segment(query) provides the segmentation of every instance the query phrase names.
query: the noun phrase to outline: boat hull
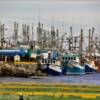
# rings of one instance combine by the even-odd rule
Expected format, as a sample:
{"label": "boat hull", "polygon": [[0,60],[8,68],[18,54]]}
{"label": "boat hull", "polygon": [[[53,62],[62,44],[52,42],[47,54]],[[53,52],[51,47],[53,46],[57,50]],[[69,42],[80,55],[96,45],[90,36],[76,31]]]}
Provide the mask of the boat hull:
{"label": "boat hull", "polygon": [[43,63],[40,67],[40,70],[45,73],[49,73],[47,72],[48,68],[49,65],[45,64],[44,65]]}
{"label": "boat hull", "polygon": [[85,69],[84,68],[77,65],[75,66],[69,66],[67,65],[63,67],[63,73],[64,75],[69,74],[85,74]]}
{"label": "boat hull", "polygon": [[49,65],[48,70],[48,75],[62,75],[62,70],[60,66]]}
{"label": "boat hull", "polygon": [[85,72],[88,73],[96,73],[97,71],[98,70],[94,67],[91,67],[93,66],[89,64],[85,64]]}

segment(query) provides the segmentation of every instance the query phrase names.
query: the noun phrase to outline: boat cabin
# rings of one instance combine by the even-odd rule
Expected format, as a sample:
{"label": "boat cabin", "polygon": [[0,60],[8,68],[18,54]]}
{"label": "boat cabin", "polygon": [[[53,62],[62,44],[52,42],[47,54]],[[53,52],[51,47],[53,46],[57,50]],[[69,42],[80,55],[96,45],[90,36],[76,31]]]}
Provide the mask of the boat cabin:
{"label": "boat cabin", "polygon": [[41,59],[40,64],[45,64],[46,65],[47,64],[52,65],[50,64],[54,65],[58,65],[59,66],[61,64],[59,58],[58,60],[50,59]]}
{"label": "boat cabin", "polygon": [[64,54],[62,57],[62,61],[65,62],[71,61],[78,62],[79,62],[79,55],[77,54]]}
{"label": "boat cabin", "polygon": [[55,64],[56,61],[51,59],[42,59],[41,62],[41,64]]}

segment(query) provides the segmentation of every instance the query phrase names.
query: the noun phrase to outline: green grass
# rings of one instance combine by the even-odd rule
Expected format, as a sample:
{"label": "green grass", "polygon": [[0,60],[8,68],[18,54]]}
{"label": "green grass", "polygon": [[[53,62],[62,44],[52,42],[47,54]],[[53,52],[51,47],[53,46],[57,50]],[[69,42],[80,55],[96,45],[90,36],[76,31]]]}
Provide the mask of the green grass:
{"label": "green grass", "polygon": [[[38,83],[34,84],[23,84],[17,83],[19,84],[13,83],[0,83],[0,86],[16,86],[16,88],[8,88],[10,89],[6,88],[0,88],[0,92],[48,92],[57,93],[61,92],[60,93],[64,92],[69,93],[67,92],[73,93],[77,93],[75,94],[80,93],[85,93],[87,94],[92,93],[90,94],[100,93],[100,91],[96,91],[99,90],[100,90],[100,85],[99,87],[91,86],[85,85],[87,86],[79,86],[71,85],[73,86],[68,85],[70,86],[66,85],[62,85],[46,84],[40,83],[36,84]],[[72,97],[74,96],[68,97],[56,97],[40,96],[24,96],[24,100],[100,100],[100,97],[99,97],[95,99],[87,99],[79,97]],[[11,95],[0,95],[0,100],[19,100],[19,96]],[[30,86],[32,87],[33,85],[33,88],[23,88],[25,89],[21,88],[17,88],[17,86],[28,86],[26,87]],[[86,89],[84,88],[93,89],[97,89],[95,90],[90,90],[84,91],[86,90],[79,90],[82,89]],[[39,88],[35,89],[34,87],[37,86],[44,87],[48,87],[46,88]],[[69,90],[67,90],[61,89],[66,87],[67,89],[67,87],[71,89]],[[53,88],[55,87],[59,87],[57,88]],[[58,88],[61,87],[63,88]]]}
{"label": "green grass", "polygon": [[[24,92],[22,91],[27,92],[54,92],[52,93],[61,92],[71,92],[74,93],[72,92],[78,93],[76,92],[80,93],[78,92],[83,93],[99,93],[100,91],[100,88],[95,88],[95,91],[94,89],[92,90],[81,90],[79,89],[84,89],[84,87],[79,87],[81,86],[77,87],[70,86],[70,90],[65,90],[61,88],[53,88],[52,86],[48,86],[47,88],[31,88],[33,89],[27,88],[22,89],[24,88],[9,88],[9,89],[4,88],[2,89],[1,87],[0,92]],[[91,88],[93,87],[89,88],[89,89],[93,89]],[[15,86],[17,87],[17,85]],[[40,86],[42,87],[42,85]],[[97,91],[98,89],[99,91]],[[63,86],[63,88],[64,88],[64,87]]]}
{"label": "green grass", "polygon": [[[26,100],[100,100],[100,98],[92,99],[86,99],[78,97],[52,97],[44,96],[46,97],[42,96],[24,96],[23,99]],[[19,100],[19,96],[7,95],[2,95],[1,97],[0,95],[0,100]]]}
{"label": "green grass", "polygon": [[91,91],[87,91],[73,90],[74,89],[70,90],[63,90],[57,89],[53,89],[47,88],[49,89],[32,89],[34,90],[26,89],[0,89],[0,92],[24,92],[22,91],[27,92],[51,92],[55,93],[62,92],[66,92],[77,93],[81,92],[79,93],[88,93],[86,94],[91,93],[98,93],[100,92]]}

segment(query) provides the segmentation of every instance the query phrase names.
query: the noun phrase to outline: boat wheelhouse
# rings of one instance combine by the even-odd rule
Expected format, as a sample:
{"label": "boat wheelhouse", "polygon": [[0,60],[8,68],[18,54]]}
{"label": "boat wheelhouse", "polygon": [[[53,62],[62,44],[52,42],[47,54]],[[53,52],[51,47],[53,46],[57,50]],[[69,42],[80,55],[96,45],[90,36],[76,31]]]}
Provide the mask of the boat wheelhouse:
{"label": "boat wheelhouse", "polygon": [[85,74],[85,68],[83,66],[79,65],[79,61],[80,63],[79,58],[80,58],[79,54],[64,54],[62,57],[62,65],[63,69],[62,67],[62,72],[64,75],[69,74]]}
{"label": "boat wheelhouse", "polygon": [[50,51],[52,52],[49,51],[44,53],[43,53],[42,57],[43,57],[40,61],[41,69],[42,71],[47,73],[49,75],[61,75],[62,71],[61,66],[60,59],[58,59],[58,53],[56,52]]}

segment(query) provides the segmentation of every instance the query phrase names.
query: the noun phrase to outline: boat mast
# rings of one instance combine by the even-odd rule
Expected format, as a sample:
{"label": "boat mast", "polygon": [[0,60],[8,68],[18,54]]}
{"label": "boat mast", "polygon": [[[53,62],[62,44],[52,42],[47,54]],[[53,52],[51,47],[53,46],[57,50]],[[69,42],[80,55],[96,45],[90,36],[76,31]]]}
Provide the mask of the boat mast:
{"label": "boat mast", "polygon": [[5,27],[5,24],[1,24],[3,25],[0,25],[0,35],[1,47],[3,47],[3,42],[5,41],[4,36],[4,30],[7,30],[3,27]]}
{"label": "boat mast", "polygon": [[14,22],[14,40],[15,46],[17,44],[18,40],[18,23]]}
{"label": "boat mast", "polygon": [[91,49],[93,53],[93,42],[94,32],[94,28],[93,26],[92,31],[91,42]]}
{"label": "boat mast", "polygon": [[52,24],[51,29],[51,45],[52,49],[54,49],[56,45],[55,36],[56,38],[55,32],[55,28]]}
{"label": "boat mast", "polygon": [[80,48],[79,46],[80,51],[79,49],[80,55],[80,65],[83,65],[82,59],[83,55],[83,51],[82,53],[83,49],[83,29],[81,29],[80,36]]}
{"label": "boat mast", "polygon": [[24,24],[22,25],[23,33],[23,41],[25,44],[29,43],[29,27],[30,29],[29,25]]}
{"label": "boat mast", "polygon": [[89,46],[88,44],[89,49],[90,59],[92,60],[93,59],[92,55],[93,51],[93,40],[94,32],[94,28],[92,28],[92,33],[90,28],[89,30]]}
{"label": "boat mast", "polygon": [[73,36],[72,27],[70,27],[70,33],[68,41],[69,43],[69,50],[72,51],[73,51]]}
{"label": "boat mast", "polygon": [[90,55],[91,53],[91,29],[89,29],[89,37],[88,41],[89,39],[88,44],[88,51]]}
{"label": "boat mast", "polygon": [[77,41],[78,37],[76,37],[78,36],[74,37],[74,49],[76,52],[77,45],[78,39]]}
{"label": "boat mast", "polygon": [[31,36],[31,38],[32,44],[31,44],[34,48],[35,44],[35,40],[34,35],[35,37],[34,30],[34,24],[32,22],[31,33],[32,31]]}
{"label": "boat mast", "polygon": [[93,42],[94,30],[94,26],[92,29],[91,40],[91,60],[93,58],[92,55],[93,57],[92,53],[95,51],[93,51],[94,47],[93,49],[94,45],[93,47],[94,42]]}
{"label": "boat mast", "polygon": [[59,29],[56,29],[56,48],[58,51],[59,45]]}

